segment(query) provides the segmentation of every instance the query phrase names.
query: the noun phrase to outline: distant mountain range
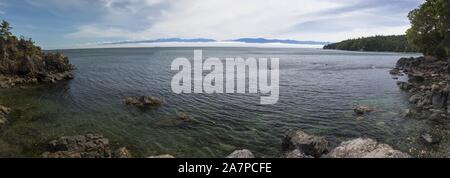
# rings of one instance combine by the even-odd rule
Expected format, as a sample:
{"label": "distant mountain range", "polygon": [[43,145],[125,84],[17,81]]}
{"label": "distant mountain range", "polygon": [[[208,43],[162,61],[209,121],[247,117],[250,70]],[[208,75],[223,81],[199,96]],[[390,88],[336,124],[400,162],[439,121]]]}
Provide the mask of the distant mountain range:
{"label": "distant mountain range", "polygon": [[161,38],[163,39],[149,40],[131,41],[126,41],[107,43],[102,43],[105,44],[127,44],[144,43],[157,43],[174,42],[215,42],[217,41],[213,39],[199,38],[188,39],[178,38]]}
{"label": "distant mountain range", "polygon": [[331,43],[329,42],[307,41],[301,41],[285,39],[281,40],[282,39],[276,39],[254,38],[241,38],[232,40],[218,41],[213,39],[201,38],[183,39],[185,38],[161,38],[163,39],[150,40],[130,41],[126,41],[107,43],[103,43],[104,45],[117,44],[126,44],[147,43],[156,43],[177,42],[232,42],[251,43],[264,44],[268,43],[272,43],[293,44],[299,44],[318,45],[326,45]]}

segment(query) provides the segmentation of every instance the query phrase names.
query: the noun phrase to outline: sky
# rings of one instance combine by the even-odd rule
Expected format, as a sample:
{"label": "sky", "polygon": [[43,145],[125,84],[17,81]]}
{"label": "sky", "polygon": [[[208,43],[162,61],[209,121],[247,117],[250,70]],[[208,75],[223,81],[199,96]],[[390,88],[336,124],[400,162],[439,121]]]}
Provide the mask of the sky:
{"label": "sky", "polygon": [[366,36],[403,34],[410,26],[407,16],[408,12],[422,4],[425,0],[0,0],[0,18],[9,21],[14,28],[13,31],[16,35],[30,37],[45,49],[51,49],[130,40],[144,40],[164,38],[209,38],[219,40],[227,40],[241,38],[254,38],[258,37],[276,39],[287,39],[337,42],[346,39]]}

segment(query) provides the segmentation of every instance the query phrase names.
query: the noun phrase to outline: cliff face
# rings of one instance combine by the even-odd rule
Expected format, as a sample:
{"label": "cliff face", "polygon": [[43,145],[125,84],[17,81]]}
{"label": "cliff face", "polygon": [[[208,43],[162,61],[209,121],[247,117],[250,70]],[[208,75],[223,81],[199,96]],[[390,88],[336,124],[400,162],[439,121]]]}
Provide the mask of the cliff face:
{"label": "cliff face", "polygon": [[17,84],[36,83],[43,82],[54,82],[58,80],[64,80],[74,78],[72,73],[74,66],[70,64],[68,58],[60,54],[45,53],[29,39],[27,40],[23,38],[18,39],[18,38],[12,35],[10,36],[3,36],[0,39],[0,87],[9,87],[14,86]]}

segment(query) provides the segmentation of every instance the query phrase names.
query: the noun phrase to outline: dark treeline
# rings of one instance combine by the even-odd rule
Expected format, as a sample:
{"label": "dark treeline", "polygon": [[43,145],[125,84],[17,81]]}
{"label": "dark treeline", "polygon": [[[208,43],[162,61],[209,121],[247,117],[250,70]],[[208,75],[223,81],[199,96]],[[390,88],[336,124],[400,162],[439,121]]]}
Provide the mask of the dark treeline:
{"label": "dark treeline", "polygon": [[391,36],[379,36],[363,38],[353,39],[343,41],[338,43],[334,43],[324,46],[324,49],[335,49],[342,50],[361,51],[365,51],[388,52],[418,52],[408,41],[405,35],[393,35]]}

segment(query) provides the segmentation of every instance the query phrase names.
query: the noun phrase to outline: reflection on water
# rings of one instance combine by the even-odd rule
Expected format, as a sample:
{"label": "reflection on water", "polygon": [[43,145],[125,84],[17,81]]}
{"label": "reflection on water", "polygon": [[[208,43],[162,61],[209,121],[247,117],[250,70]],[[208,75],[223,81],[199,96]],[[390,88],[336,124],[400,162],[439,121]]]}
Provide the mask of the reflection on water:
{"label": "reflection on water", "polygon": [[[38,156],[42,151],[42,143],[59,136],[92,133],[100,133],[109,138],[114,144],[128,147],[135,156],[144,156],[167,153],[179,157],[223,157],[238,148],[248,148],[260,157],[273,157],[279,155],[282,134],[289,129],[302,129],[313,134],[324,135],[335,145],[342,141],[356,137],[369,137],[391,144],[395,147],[405,151],[418,144],[415,140],[421,132],[432,127],[425,121],[405,119],[401,117],[403,111],[408,107],[406,94],[400,91],[388,72],[400,57],[414,55],[408,54],[328,51],[313,49],[216,48],[203,48],[204,57],[218,57],[222,59],[229,57],[280,57],[280,99],[276,105],[259,105],[259,96],[251,94],[172,94],[170,86],[171,78],[177,72],[169,70],[172,60],[178,57],[193,58],[193,48],[137,48],[135,49],[105,49],[71,50],[62,51],[77,67],[75,80],[48,86],[36,86],[25,89],[15,89],[1,90],[0,102],[14,109],[12,125],[0,135],[0,156]],[[167,102],[163,107],[153,110],[141,110],[123,105],[120,98],[131,95],[149,95],[163,97]],[[352,108],[358,104],[370,105],[376,108],[375,112],[363,118],[354,117]],[[187,112],[195,120],[190,124],[182,123],[173,118],[180,112]]]}

